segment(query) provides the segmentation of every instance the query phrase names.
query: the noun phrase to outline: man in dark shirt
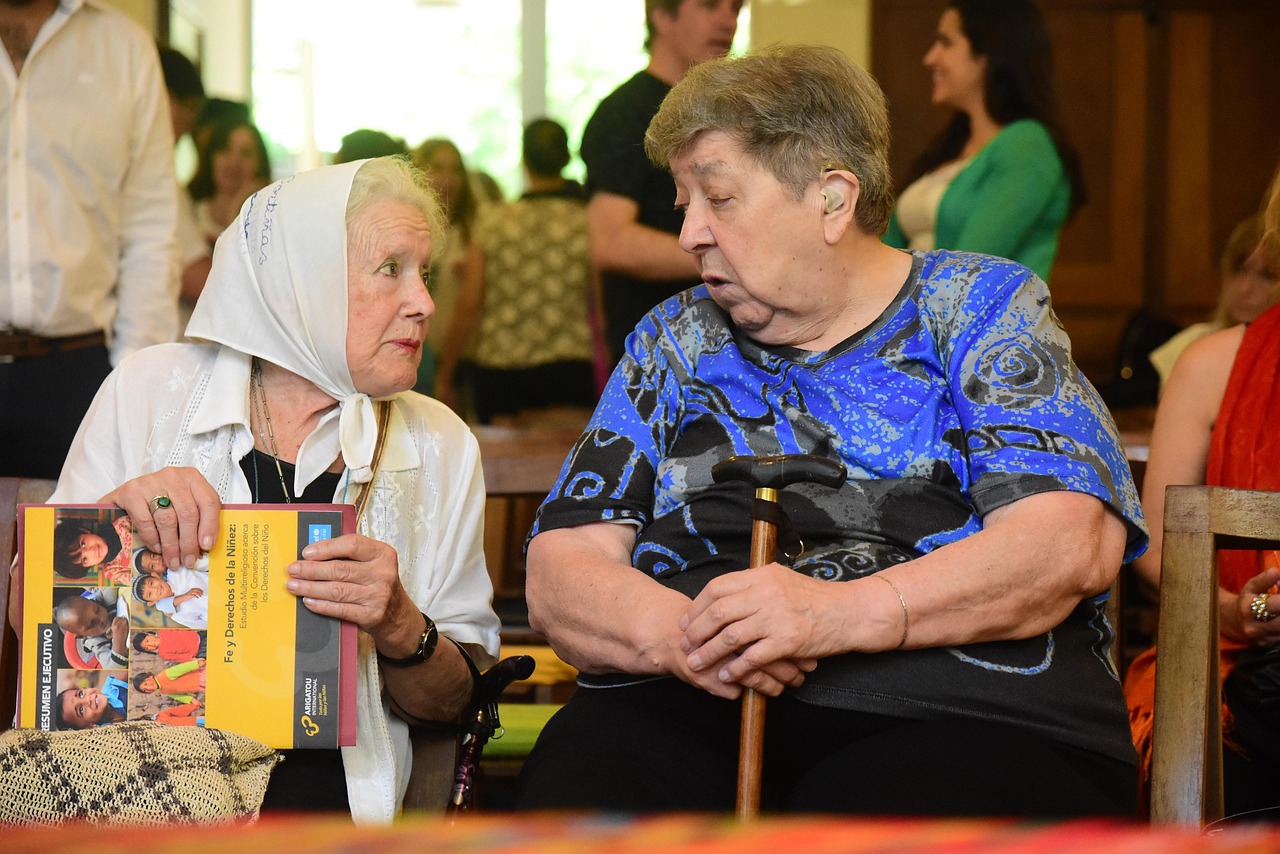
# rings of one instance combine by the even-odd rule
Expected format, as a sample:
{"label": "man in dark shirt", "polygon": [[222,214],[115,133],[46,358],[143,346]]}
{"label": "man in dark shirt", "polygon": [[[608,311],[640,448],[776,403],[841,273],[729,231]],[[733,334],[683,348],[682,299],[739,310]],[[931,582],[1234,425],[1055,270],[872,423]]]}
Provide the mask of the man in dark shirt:
{"label": "man in dark shirt", "polygon": [[698,62],[727,54],[736,31],[738,15],[746,0],[645,0],[649,64],[602,101],[584,131],[580,153],[587,167],[588,212],[593,262],[601,274],[606,342],[611,362],[621,357],[625,338],[649,309],[669,297],[700,282],[692,256],[679,249],[678,238],[683,218],[674,208],[675,187],[669,174],[650,163],[643,149],[644,132],[667,92]]}

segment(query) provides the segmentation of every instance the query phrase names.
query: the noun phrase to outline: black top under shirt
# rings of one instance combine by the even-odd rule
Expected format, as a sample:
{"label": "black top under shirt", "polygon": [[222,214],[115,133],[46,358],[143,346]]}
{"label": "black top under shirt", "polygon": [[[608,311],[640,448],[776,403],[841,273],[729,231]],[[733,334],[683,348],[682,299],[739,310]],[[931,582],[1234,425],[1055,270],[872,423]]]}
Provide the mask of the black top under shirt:
{"label": "black top under shirt", "polygon": [[[284,760],[272,771],[262,805],[262,811],[321,811],[350,812],[344,769],[340,749],[291,749],[281,751]],[[275,457],[255,449],[239,461],[250,487],[254,504],[286,504],[286,493],[280,477],[282,471],[285,484],[293,484],[295,466],[282,460],[277,471]],[[332,504],[342,476],[338,473],[324,472],[303,490],[302,494],[292,499],[297,503]]]}

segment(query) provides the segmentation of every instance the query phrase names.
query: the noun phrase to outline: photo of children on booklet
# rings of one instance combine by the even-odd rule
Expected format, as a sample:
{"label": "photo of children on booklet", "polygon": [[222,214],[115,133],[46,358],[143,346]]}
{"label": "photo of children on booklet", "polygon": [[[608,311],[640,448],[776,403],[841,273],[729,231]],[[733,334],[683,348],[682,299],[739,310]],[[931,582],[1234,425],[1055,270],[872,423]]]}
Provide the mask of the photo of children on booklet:
{"label": "photo of children on booklet", "polygon": [[143,628],[170,626],[180,626],[193,629],[206,629],[208,620],[208,593],[209,585],[207,557],[196,562],[195,568],[180,567],[173,569],[165,568],[159,557],[140,547],[132,564],[135,568],[131,584],[134,602],[140,606],[131,614],[132,626]]}
{"label": "photo of children on booklet", "polygon": [[165,628],[156,630],[134,630],[131,636],[130,649],[129,683],[131,688],[127,713],[129,719],[151,719],[175,725],[204,725],[206,633],[198,630]]}
{"label": "photo of children on booklet", "polygon": [[129,591],[115,588],[54,587],[53,591],[52,614],[53,621],[61,635],[59,643],[55,644],[55,659],[61,667],[76,669],[108,669],[125,667],[128,661]]}
{"label": "photo of children on booklet", "polygon": [[52,540],[53,564],[51,616],[54,633],[51,660],[56,670],[56,691],[52,720],[54,729],[80,729],[126,719],[153,719],[176,725],[204,725],[208,565],[207,556],[191,568],[166,569],[160,556],[142,547],[133,548],[134,532],[129,517],[117,508],[60,508],[54,513]]}
{"label": "photo of children on booklet", "polygon": [[54,541],[54,584],[71,583],[91,586],[126,585],[130,584],[133,535],[133,527],[130,518],[119,510],[95,508],[63,508],[55,516]]}
{"label": "photo of children on booklet", "polygon": [[53,705],[53,730],[84,729],[125,720],[128,686],[125,680],[126,670],[59,670],[57,676],[56,695]]}
{"label": "photo of children on booklet", "polygon": [[348,505],[225,506],[212,547],[190,566],[168,567],[161,556],[143,547],[126,512],[118,507],[23,505],[18,526],[22,572],[22,640],[18,719],[21,726],[49,730],[85,729],[127,720],[152,720],[171,725],[228,729],[279,748],[348,746],[355,743],[355,679],[340,680],[340,672],[355,672],[356,627],[309,611],[287,590],[288,568],[306,545],[354,530],[354,509]]}
{"label": "photo of children on booklet", "polygon": [[197,658],[166,666],[156,660],[153,654],[140,654],[135,656],[130,668],[130,688],[127,715],[129,719],[158,719],[163,714],[166,721],[177,722],[181,725],[202,725],[206,686],[205,659]]}

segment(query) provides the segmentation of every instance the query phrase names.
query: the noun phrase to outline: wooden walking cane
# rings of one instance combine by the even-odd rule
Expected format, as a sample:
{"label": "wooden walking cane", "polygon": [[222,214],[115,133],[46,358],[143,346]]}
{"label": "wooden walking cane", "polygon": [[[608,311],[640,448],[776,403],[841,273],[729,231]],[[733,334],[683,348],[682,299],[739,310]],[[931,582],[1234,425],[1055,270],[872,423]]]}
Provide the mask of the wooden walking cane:
{"label": "wooden walking cane", "polygon": [[[834,488],[839,487],[846,479],[846,471],[840,462],[814,455],[792,454],[766,457],[734,456],[713,466],[712,475],[715,482],[741,481],[755,487],[756,509],[762,501],[776,506],[779,490],[794,483],[811,482]],[[762,780],[765,713],[765,697],[748,688],[743,696],[740,736],[736,813],[739,819],[755,818],[759,813]],[[753,512],[750,566],[754,568],[774,562],[777,548],[777,519],[778,513]]]}

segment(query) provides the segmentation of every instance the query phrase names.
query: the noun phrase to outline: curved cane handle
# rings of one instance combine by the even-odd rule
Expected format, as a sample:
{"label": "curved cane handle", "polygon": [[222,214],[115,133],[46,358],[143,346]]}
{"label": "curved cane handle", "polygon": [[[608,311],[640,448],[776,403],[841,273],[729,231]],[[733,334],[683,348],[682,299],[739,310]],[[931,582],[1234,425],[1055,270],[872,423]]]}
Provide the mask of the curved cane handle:
{"label": "curved cane handle", "polygon": [[806,454],[789,454],[763,457],[745,456],[733,456],[716,464],[712,470],[713,480],[718,483],[733,481],[742,481],[756,488],[782,489],[791,484],[802,482],[810,482],[833,488],[838,487],[845,482],[847,475],[845,468],[840,462],[822,456]]}

